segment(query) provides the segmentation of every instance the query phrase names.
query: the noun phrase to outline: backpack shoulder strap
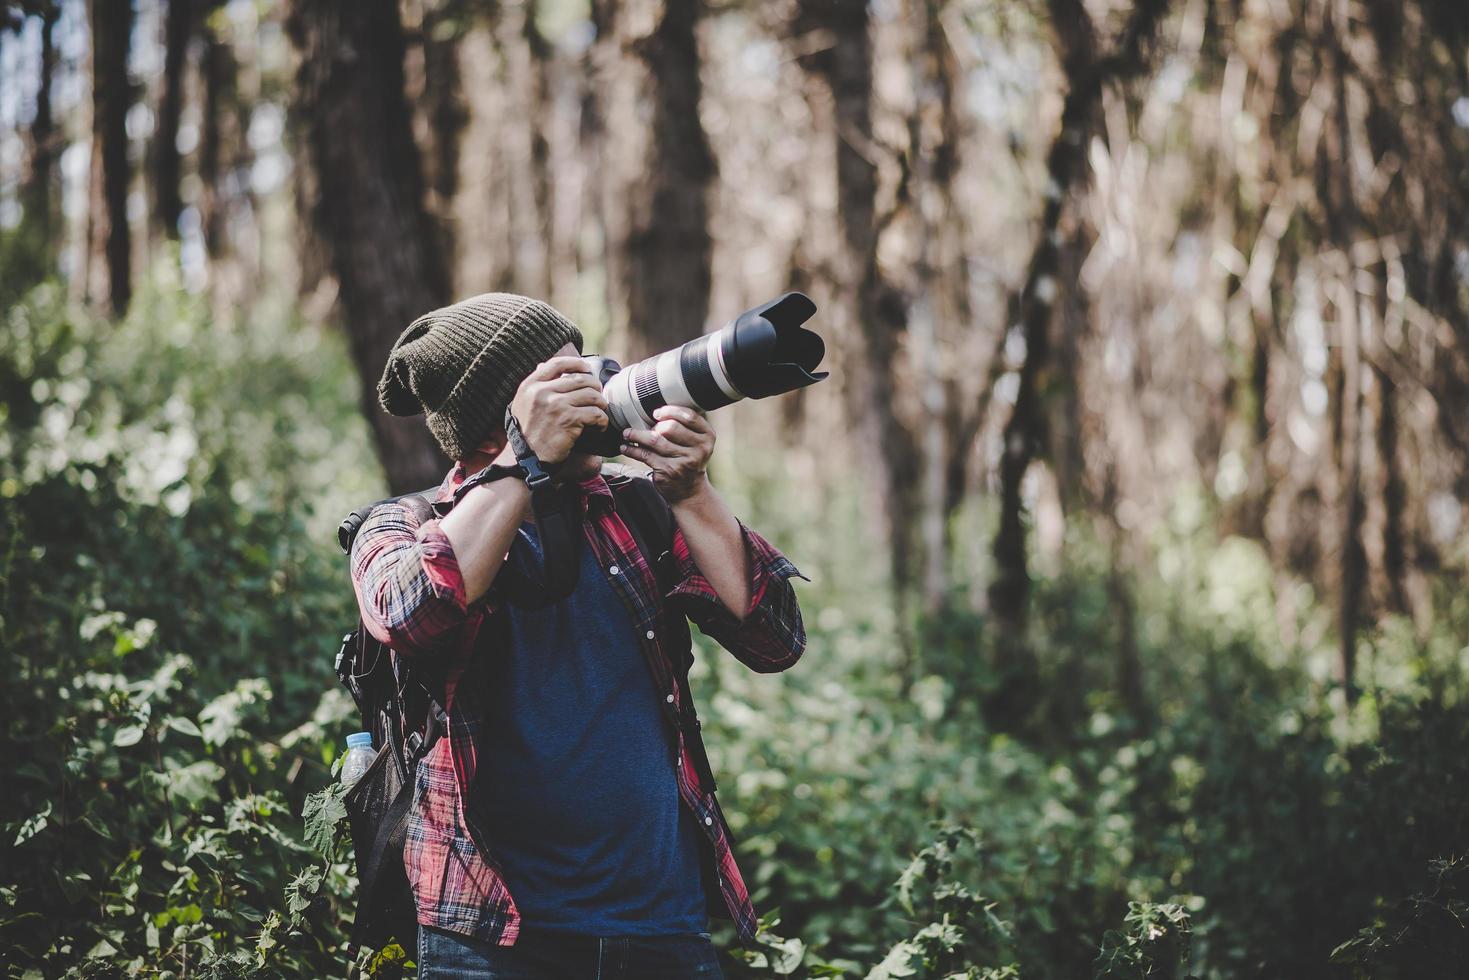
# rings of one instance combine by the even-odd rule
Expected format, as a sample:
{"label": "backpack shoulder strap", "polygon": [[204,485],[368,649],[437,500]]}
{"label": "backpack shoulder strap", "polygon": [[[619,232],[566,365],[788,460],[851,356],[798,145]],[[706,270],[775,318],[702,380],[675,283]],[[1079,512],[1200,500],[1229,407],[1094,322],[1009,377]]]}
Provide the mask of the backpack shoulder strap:
{"label": "backpack shoulder strap", "polygon": [[609,487],[613,493],[620,513],[653,572],[660,588],[671,588],[672,583],[667,581],[673,544],[674,522],[671,508],[647,478],[635,475],[617,464],[608,464],[603,471]]}

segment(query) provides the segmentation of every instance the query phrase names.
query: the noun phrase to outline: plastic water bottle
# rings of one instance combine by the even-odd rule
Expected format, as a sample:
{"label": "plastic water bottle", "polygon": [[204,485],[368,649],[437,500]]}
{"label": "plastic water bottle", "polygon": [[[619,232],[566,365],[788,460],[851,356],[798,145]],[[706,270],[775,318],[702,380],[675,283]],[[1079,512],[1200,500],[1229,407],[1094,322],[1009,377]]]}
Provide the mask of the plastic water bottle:
{"label": "plastic water bottle", "polygon": [[372,736],[370,732],[358,732],[348,735],[347,740],[348,749],[340,773],[340,779],[343,786],[350,786],[359,780],[375,759],[376,753],[372,746]]}

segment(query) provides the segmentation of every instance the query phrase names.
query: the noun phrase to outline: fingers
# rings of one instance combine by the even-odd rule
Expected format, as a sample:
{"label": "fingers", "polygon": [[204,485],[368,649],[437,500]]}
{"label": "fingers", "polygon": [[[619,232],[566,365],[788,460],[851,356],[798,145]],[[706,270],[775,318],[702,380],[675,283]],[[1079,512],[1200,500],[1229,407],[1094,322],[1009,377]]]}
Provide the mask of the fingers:
{"label": "fingers", "polygon": [[653,414],[654,420],[676,420],[695,432],[704,433],[713,433],[712,427],[703,413],[689,407],[673,405],[666,405],[655,410]]}
{"label": "fingers", "polygon": [[529,376],[530,379],[545,381],[556,379],[563,374],[574,373],[584,374],[590,376],[591,369],[588,363],[579,356],[557,356],[540,363]]}
{"label": "fingers", "polygon": [[674,457],[682,455],[685,448],[674,443],[656,430],[634,429],[625,430],[623,438],[624,443],[652,451],[655,455],[663,457]]}
{"label": "fingers", "polygon": [[651,466],[652,461],[655,457],[647,450],[635,445],[624,443],[621,449],[621,454],[626,457],[630,458]]}
{"label": "fingers", "polygon": [[602,387],[595,377],[588,373],[569,373],[562,376],[539,382],[539,386],[546,390],[560,392],[569,392],[584,388],[600,391]]}
{"label": "fingers", "polygon": [[561,400],[566,404],[574,406],[592,406],[606,412],[609,407],[607,400],[600,388],[578,388],[561,396]]}
{"label": "fingers", "polygon": [[663,436],[672,443],[685,448],[698,448],[710,441],[712,437],[695,431],[677,419],[665,419],[658,422],[654,427],[653,431]]}
{"label": "fingers", "polygon": [[605,411],[595,406],[577,408],[570,419],[576,424],[586,427],[605,430],[609,424],[609,417]]}

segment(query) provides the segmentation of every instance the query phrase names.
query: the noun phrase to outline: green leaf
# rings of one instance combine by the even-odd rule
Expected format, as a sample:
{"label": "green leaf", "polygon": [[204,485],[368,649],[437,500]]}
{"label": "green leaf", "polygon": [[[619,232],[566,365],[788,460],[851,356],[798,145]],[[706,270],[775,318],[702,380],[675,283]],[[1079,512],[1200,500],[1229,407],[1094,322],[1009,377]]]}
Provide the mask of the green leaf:
{"label": "green leaf", "polygon": [[308,795],[305,801],[302,814],[305,824],[305,843],[326,857],[331,856],[338,826],[348,815],[342,799],[343,792],[340,783],[333,782],[321,791]]}
{"label": "green leaf", "polygon": [[160,780],[166,784],[172,796],[195,806],[219,798],[219,787],[226,774],[223,768],[209,760],[201,760],[160,775]]}
{"label": "green leaf", "polygon": [[86,954],[86,959],[102,959],[114,956],[118,953],[118,948],[105,938],[98,941]]}
{"label": "green leaf", "polygon": [[314,866],[302,871],[288,884],[285,891],[287,906],[293,926],[299,924],[301,914],[305,912],[319,893],[323,879],[322,869]]}
{"label": "green leaf", "polygon": [[879,964],[867,975],[866,980],[901,980],[916,976],[918,971],[913,961],[920,956],[920,951],[910,940],[903,940],[894,946]]}
{"label": "green leaf", "polygon": [[52,811],[52,804],[48,801],[43,810],[39,813],[32,816],[21,824],[14,841],[14,846],[18,846],[35,836],[49,824],[49,817]]}
{"label": "green leaf", "polygon": [[216,698],[203,708],[199,714],[204,739],[212,745],[222,745],[231,738],[243,734],[242,726],[247,714],[257,711],[272,698],[272,692],[268,683],[262,678],[246,678],[237,682],[234,689]]}
{"label": "green leaf", "polygon": [[772,937],[765,941],[771,952],[771,969],[778,975],[787,976],[795,972],[804,958],[806,950],[804,942],[798,938],[782,939]]}
{"label": "green leaf", "polygon": [[203,733],[197,724],[188,718],[179,716],[172,716],[167,718],[164,724],[168,728],[193,737],[203,737]]}
{"label": "green leaf", "polygon": [[116,747],[126,747],[134,745],[141,741],[145,733],[144,727],[140,725],[128,725],[117,730],[114,735],[112,744]]}

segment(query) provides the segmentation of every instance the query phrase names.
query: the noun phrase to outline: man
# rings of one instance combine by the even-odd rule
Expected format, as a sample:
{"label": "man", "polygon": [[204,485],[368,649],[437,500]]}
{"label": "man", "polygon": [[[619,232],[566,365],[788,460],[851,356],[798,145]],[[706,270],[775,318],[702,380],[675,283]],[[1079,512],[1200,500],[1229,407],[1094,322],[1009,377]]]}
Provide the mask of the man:
{"label": "man", "polygon": [[[396,415],[426,414],[428,426],[454,464],[438,491],[432,517],[421,524],[410,507],[389,504],[376,509],[357,535],[351,558],[354,586],[368,631],[402,656],[443,676],[449,730],[419,766],[404,861],[417,906],[420,978],[628,977],[643,980],[721,975],[707,929],[708,910],[732,916],[742,941],[753,936],[755,916],[694,736],[670,721],[686,708],[676,675],[690,643],[685,615],[746,665],[761,672],[785,670],[800,657],[806,640],[790,577],[800,574],[775,548],[736,519],[705,476],[715,439],[707,420],[690,408],[659,408],[654,429],[623,432],[624,454],[647,465],[653,485],[673,511],[676,582],[664,595],[609,489],[600,457],[571,452],[580,432],[610,423],[600,386],[582,359],[579,330],[544,302],[507,294],[487,294],[426,314],[405,330],[390,354],[379,389],[382,406]],[[522,608],[506,600],[496,578],[538,558],[540,546],[524,480],[486,477],[517,462],[503,427],[507,404],[531,451],[579,493],[586,531],[578,582],[570,596],[545,608]]]}

